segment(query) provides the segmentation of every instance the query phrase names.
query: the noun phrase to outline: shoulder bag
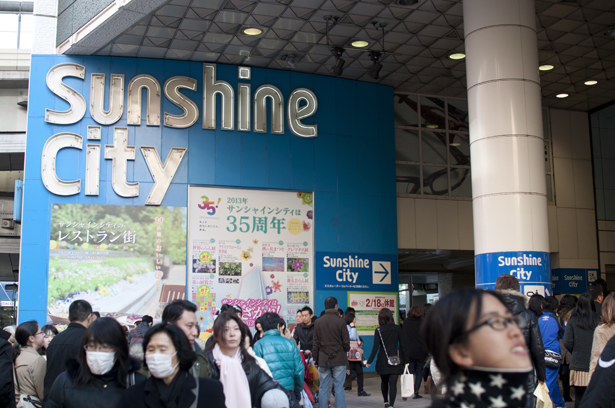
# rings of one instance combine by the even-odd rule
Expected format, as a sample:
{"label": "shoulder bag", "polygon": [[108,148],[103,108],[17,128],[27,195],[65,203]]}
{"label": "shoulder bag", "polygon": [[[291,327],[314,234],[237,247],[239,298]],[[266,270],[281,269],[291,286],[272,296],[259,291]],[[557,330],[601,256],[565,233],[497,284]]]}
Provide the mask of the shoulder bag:
{"label": "shoulder bag", "polygon": [[380,336],[382,344],[383,349],[387,358],[387,364],[391,366],[397,366],[401,364],[401,361],[399,355],[399,349],[398,351],[398,355],[396,356],[389,357],[386,347],[384,343],[380,329],[381,328],[378,328],[378,332]]}

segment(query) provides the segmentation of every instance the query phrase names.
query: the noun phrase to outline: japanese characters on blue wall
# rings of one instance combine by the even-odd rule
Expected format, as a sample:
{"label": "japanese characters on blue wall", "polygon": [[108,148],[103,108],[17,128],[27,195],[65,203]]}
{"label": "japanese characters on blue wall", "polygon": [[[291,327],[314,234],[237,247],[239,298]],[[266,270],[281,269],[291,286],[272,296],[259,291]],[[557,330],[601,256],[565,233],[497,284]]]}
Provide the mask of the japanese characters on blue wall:
{"label": "japanese characters on blue wall", "polygon": [[[26,154],[20,281],[19,321],[34,319],[46,322],[51,212],[52,204],[97,204],[106,205],[187,207],[188,185],[198,185],[315,192],[320,207],[315,215],[314,246],[316,253],[383,254],[381,261],[396,257],[397,249],[393,102],[392,87],[288,71],[177,61],[121,58],[32,55]],[[346,291],[341,288],[322,290],[317,287],[314,307],[319,311],[326,296],[337,296],[341,307],[346,307]],[[396,263],[391,261],[391,286],[397,282]]]}

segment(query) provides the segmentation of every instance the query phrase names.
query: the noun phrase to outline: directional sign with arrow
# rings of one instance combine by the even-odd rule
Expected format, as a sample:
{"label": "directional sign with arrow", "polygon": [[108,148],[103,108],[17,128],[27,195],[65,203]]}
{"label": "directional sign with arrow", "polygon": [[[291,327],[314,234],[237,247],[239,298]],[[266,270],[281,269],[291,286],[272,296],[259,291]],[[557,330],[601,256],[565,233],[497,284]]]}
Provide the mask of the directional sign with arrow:
{"label": "directional sign with arrow", "polygon": [[372,270],[373,284],[391,284],[391,266],[390,262],[374,261],[372,263]]}

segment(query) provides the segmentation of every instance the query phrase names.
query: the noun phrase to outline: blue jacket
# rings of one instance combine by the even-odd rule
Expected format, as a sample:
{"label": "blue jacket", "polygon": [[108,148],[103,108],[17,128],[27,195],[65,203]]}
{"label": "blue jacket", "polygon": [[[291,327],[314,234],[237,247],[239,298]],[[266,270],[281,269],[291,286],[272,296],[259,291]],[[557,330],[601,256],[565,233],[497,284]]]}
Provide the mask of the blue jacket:
{"label": "blue jacket", "polygon": [[264,359],[277,382],[289,391],[300,392],[304,389],[304,368],[301,357],[296,345],[292,341],[281,336],[278,330],[273,329],[265,332],[262,338],[254,346],[254,351],[256,355]]}
{"label": "blue jacket", "polygon": [[360,341],[357,330],[355,327],[351,327],[350,325],[347,325],[347,327],[349,334],[350,341]]}
{"label": "blue jacket", "polygon": [[550,312],[546,312],[538,318],[538,322],[545,350],[554,352],[561,353],[561,350],[559,340],[560,333],[559,332],[559,327],[556,319],[554,315]]}

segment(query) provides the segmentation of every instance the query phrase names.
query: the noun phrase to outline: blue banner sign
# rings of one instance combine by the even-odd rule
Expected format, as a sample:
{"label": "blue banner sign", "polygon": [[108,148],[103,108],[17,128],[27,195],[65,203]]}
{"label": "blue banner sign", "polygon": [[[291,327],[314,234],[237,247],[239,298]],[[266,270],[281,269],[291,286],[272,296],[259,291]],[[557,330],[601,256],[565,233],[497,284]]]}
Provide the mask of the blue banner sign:
{"label": "blue banner sign", "polygon": [[315,258],[316,288],[322,290],[357,290],[398,291],[398,269],[397,256],[393,255],[348,253],[316,252]]}
{"label": "blue banner sign", "polygon": [[583,294],[587,289],[598,277],[598,269],[562,268],[557,269],[554,269],[552,273],[554,278],[558,277],[559,281],[560,291],[554,294]]}
{"label": "blue banner sign", "polygon": [[504,252],[480,254],[475,256],[476,274],[476,287],[484,289],[494,289],[496,280],[500,275],[507,274],[514,276],[519,280],[521,292],[529,296],[538,293],[544,296],[549,296],[553,294],[552,287],[550,263],[550,254],[542,252]]}

